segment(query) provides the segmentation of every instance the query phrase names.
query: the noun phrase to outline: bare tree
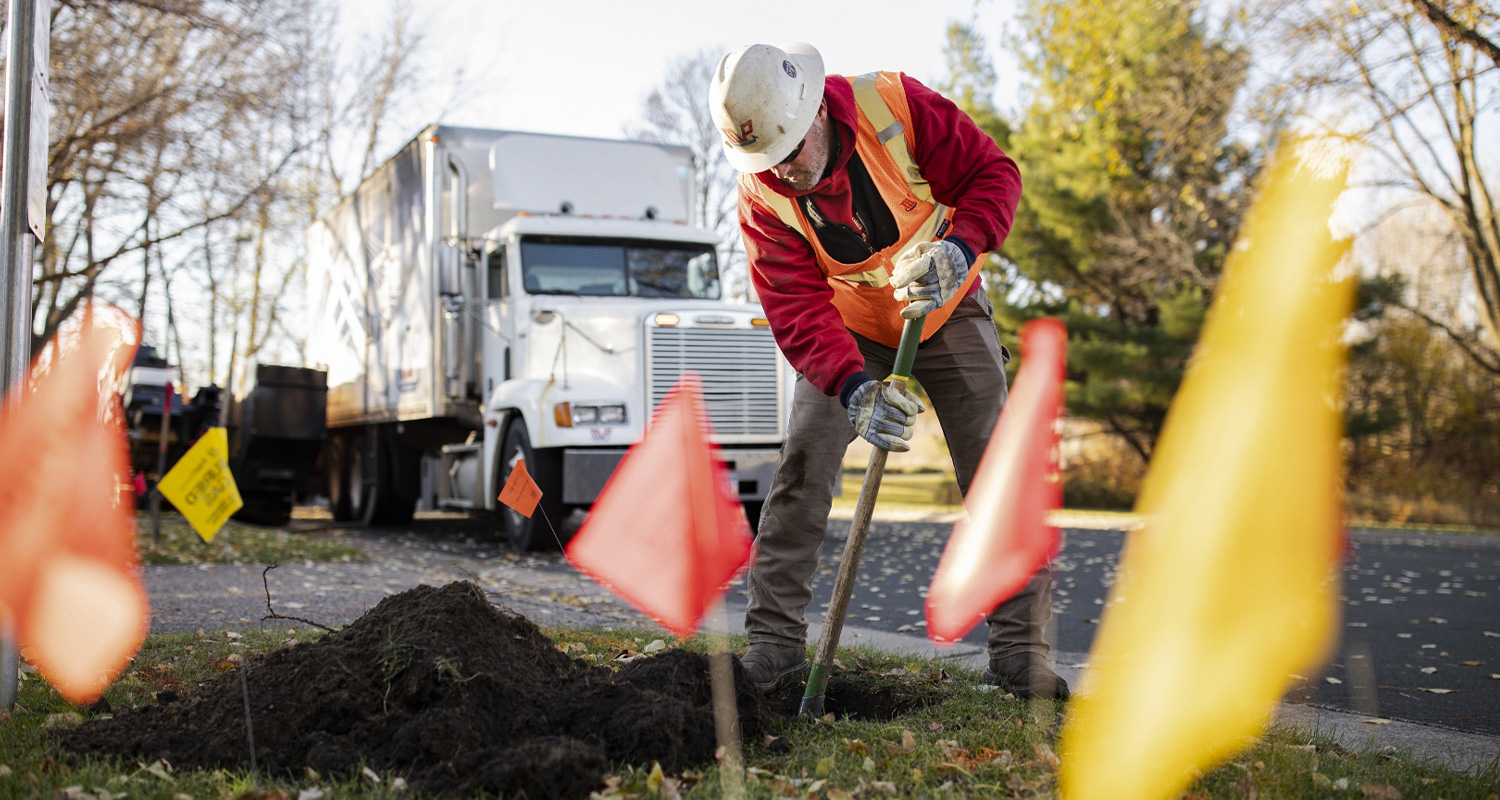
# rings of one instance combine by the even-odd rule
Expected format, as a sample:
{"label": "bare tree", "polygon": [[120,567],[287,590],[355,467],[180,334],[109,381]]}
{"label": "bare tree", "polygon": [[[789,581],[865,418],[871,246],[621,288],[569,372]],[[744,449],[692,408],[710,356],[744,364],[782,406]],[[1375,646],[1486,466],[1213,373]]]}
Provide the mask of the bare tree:
{"label": "bare tree", "polygon": [[[255,130],[280,126],[297,113],[284,102],[287,87],[296,82],[307,60],[287,35],[312,19],[305,3],[288,0],[209,0],[169,2],[95,2],[63,0],[55,6],[52,23],[52,82],[55,92],[49,163],[48,239],[39,254],[33,315],[39,328],[33,347],[40,348],[84,299],[99,294],[108,299],[140,298],[149,290],[153,249],[181,245],[187,236],[243,214],[256,196],[264,196],[307,144],[282,136],[262,158],[246,158],[241,143],[255,137]],[[129,262],[142,266],[138,282],[113,267]],[[157,259],[177,259],[159,251]]]}
{"label": "bare tree", "polygon": [[1495,141],[1496,103],[1500,101],[1500,67],[1484,44],[1495,39],[1481,28],[1497,24],[1495,12],[1469,0],[1423,3],[1404,0],[1366,0],[1357,4],[1329,1],[1313,3],[1278,0],[1264,4],[1273,40],[1290,65],[1290,86],[1304,102],[1306,113],[1332,130],[1371,143],[1377,164],[1370,187],[1380,191],[1375,196],[1391,213],[1413,204],[1434,203],[1444,211],[1444,221],[1460,240],[1480,312],[1478,326],[1470,327],[1415,306],[1410,309],[1453,340],[1483,369],[1500,375],[1500,221],[1495,210],[1496,164],[1483,145]]}
{"label": "bare tree", "polygon": [[719,257],[726,296],[741,299],[748,297],[751,292],[738,222],[737,201],[737,171],[730,166],[722,151],[722,134],[714,124],[708,105],[708,96],[713,73],[723,55],[721,50],[701,50],[695,54],[678,57],[672,61],[662,82],[647,98],[642,109],[643,123],[626,127],[625,135],[638,139],[686,146],[692,151],[696,173],[696,224],[721,234]]}

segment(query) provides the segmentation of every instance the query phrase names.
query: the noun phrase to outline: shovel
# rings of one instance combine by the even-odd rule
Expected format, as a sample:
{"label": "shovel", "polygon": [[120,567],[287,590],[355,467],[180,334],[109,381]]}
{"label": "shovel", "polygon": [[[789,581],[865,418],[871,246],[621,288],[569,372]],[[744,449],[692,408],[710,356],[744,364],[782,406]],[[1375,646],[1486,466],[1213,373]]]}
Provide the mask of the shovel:
{"label": "shovel", "polygon": [[[888,451],[877,446],[873,447],[853,518],[830,603],[821,632],[815,660],[810,669],[808,683],[799,711],[799,716],[817,718],[823,715],[826,688],[850,600],[874,506],[882,478]],[[926,316],[906,320],[888,384],[904,388],[910,376]]]}

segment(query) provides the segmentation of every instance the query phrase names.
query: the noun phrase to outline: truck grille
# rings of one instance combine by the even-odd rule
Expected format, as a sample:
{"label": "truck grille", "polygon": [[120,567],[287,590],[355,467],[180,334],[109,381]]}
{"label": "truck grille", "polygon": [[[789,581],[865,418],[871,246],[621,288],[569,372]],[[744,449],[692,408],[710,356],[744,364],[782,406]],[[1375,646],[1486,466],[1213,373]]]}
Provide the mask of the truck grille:
{"label": "truck grille", "polygon": [[777,378],[780,360],[773,336],[769,329],[650,328],[650,401],[653,412],[685,371],[692,370],[700,376],[705,404],[716,437],[778,434],[781,414],[778,404]]}

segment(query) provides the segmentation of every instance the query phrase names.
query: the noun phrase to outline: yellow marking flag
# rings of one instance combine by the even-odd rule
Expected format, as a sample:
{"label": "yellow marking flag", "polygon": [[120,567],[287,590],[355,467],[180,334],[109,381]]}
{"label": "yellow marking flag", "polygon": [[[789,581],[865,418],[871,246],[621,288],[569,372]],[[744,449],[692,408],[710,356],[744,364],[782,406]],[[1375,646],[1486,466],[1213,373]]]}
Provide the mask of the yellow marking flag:
{"label": "yellow marking flag", "polygon": [[1187,374],[1170,411],[1137,506],[1145,525],[1130,536],[1090,659],[1092,667],[1062,729],[1060,789],[1067,800],[1168,798],[1189,785],[1195,771],[1207,769],[1247,745],[1260,733],[1295,672],[1309,674],[1326,657],[1337,624],[1337,564],[1342,548],[1340,481],[1340,335],[1352,301],[1352,281],[1334,277],[1349,241],[1332,239],[1328,224],[1332,205],[1344,188],[1348,165],[1344,157],[1318,159],[1310,143],[1283,147],[1246,220]]}
{"label": "yellow marking flag", "polygon": [[244,505],[228,466],[227,457],[227,434],[225,428],[213,428],[206,432],[158,483],[159,490],[184,516],[205,542],[210,541],[234,512]]}

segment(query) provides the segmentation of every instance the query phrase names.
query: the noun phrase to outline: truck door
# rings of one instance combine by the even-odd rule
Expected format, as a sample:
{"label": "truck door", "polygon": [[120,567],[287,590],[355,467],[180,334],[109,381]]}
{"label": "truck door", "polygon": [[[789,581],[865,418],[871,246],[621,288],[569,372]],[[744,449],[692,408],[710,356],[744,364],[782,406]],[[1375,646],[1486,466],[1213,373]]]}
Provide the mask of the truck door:
{"label": "truck door", "polygon": [[507,249],[503,243],[486,250],[484,257],[485,301],[480,305],[482,352],[481,388],[483,401],[487,403],[494,390],[500,383],[511,378],[513,335],[513,320],[510,306],[511,294],[508,276]]}

